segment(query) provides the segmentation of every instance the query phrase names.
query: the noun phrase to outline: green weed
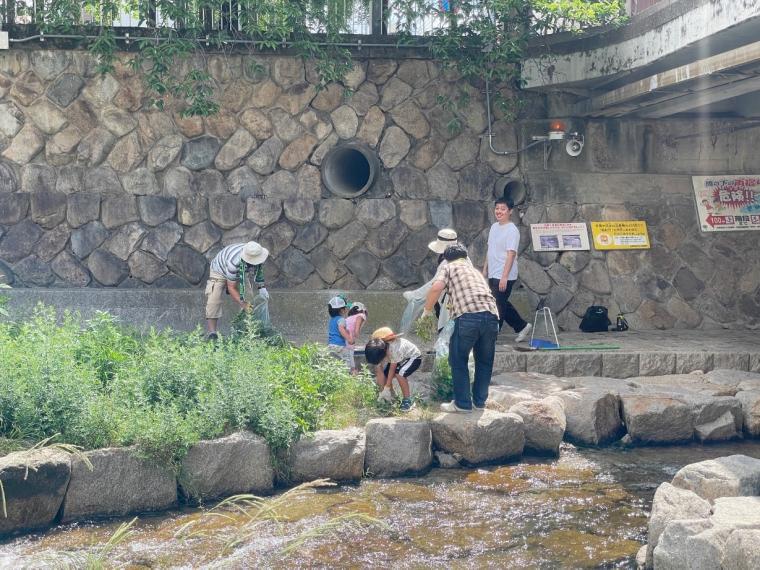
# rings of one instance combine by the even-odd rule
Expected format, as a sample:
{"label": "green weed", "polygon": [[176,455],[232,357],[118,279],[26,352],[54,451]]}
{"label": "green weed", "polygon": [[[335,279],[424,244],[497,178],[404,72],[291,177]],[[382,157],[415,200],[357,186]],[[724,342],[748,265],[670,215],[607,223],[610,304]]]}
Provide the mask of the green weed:
{"label": "green weed", "polygon": [[109,313],[99,313],[89,320],[65,312],[59,317],[51,307],[39,306],[33,316],[23,323],[0,323],[0,439],[38,441],[60,433],[60,442],[91,449],[115,445],[135,445],[142,456],[176,468],[193,443],[247,428],[265,438],[273,450],[285,448],[305,433],[324,428],[338,428],[362,423],[376,412],[372,379],[365,375],[354,377],[319,345],[290,346],[273,332],[248,323],[244,329],[216,343],[206,342],[199,330],[192,333],[152,332],[142,335],[119,324]]}

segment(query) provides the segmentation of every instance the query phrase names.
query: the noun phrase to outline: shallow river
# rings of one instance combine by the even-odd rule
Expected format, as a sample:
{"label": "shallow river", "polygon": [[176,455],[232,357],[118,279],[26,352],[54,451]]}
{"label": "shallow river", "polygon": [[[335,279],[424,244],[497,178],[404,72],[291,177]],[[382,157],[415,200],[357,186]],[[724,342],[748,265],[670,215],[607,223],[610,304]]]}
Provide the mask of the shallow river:
{"label": "shallow river", "polygon": [[738,452],[760,458],[760,442],[723,445],[621,449],[585,449],[564,445],[559,460],[523,460],[518,464],[473,470],[436,470],[418,479],[366,480],[360,484],[310,490],[275,496],[255,508],[205,510],[188,508],[167,514],[140,517],[120,543],[109,545],[108,540],[126,519],[67,525],[0,544],[0,568],[201,568],[633,568],[635,554],[646,538],[646,520],[654,490],[685,464]]}

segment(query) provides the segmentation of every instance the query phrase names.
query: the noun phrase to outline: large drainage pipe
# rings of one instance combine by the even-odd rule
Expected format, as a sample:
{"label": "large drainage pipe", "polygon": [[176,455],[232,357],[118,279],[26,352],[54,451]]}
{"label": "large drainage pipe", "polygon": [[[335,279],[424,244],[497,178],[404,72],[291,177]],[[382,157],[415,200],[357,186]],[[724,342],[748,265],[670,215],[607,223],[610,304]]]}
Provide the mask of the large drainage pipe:
{"label": "large drainage pipe", "polygon": [[496,181],[494,188],[494,197],[511,199],[515,206],[523,204],[527,197],[527,189],[524,183],[520,180],[512,177],[506,176]]}
{"label": "large drainage pipe", "polygon": [[332,148],[324,158],[321,172],[323,183],[335,195],[346,198],[355,198],[367,192],[374,182],[377,170],[377,162],[374,152],[364,146],[354,143],[348,143]]}

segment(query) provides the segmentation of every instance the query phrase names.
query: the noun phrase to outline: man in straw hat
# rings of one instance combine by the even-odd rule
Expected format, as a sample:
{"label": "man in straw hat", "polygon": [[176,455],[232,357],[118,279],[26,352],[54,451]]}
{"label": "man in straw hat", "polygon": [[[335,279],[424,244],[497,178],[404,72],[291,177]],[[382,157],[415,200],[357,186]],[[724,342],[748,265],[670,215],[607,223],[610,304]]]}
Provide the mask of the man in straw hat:
{"label": "man in straw hat", "polygon": [[222,249],[213,259],[210,266],[210,272],[205,291],[206,299],[206,310],[207,336],[208,340],[214,340],[218,337],[217,328],[218,321],[222,313],[222,302],[225,291],[229,293],[230,297],[244,310],[249,309],[251,305],[245,300],[246,272],[254,271],[254,282],[258,289],[259,296],[267,300],[269,296],[264,286],[263,264],[269,255],[268,250],[256,242],[251,241],[244,244],[232,244]]}

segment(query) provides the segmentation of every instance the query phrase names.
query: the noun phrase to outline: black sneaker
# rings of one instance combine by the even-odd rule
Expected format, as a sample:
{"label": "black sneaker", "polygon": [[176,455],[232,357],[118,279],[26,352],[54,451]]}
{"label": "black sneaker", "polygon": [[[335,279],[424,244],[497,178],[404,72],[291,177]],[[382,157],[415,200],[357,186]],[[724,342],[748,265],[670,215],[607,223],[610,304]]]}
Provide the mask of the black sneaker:
{"label": "black sneaker", "polygon": [[218,340],[218,333],[216,332],[209,332],[206,336],[206,340],[209,341],[214,342]]}
{"label": "black sneaker", "polygon": [[412,398],[403,398],[400,407],[400,411],[403,412],[408,412],[414,409],[415,405],[411,399]]}

